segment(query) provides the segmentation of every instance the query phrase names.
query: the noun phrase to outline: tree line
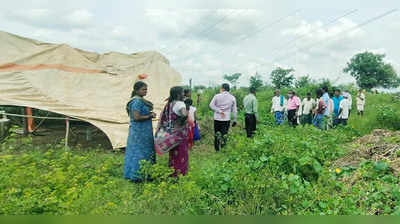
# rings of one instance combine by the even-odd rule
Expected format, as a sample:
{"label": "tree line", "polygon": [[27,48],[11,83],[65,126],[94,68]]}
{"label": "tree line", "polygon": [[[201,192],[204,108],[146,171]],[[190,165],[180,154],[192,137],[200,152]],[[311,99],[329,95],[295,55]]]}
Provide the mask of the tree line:
{"label": "tree line", "polygon": [[[400,86],[400,78],[391,64],[384,61],[386,55],[382,54],[377,54],[368,51],[354,55],[343,70],[343,72],[349,74],[355,78],[358,87],[369,90],[373,88],[378,88],[380,87],[389,89],[392,88],[396,88]],[[272,71],[270,75],[272,83],[276,89],[293,87],[300,88],[305,87],[315,82],[309,75],[302,76],[296,79],[294,75],[295,70],[292,68],[284,68],[278,67]],[[240,73],[235,73],[231,75],[226,74],[222,77],[235,88],[237,87],[238,81],[242,74]],[[250,77],[250,86],[256,88],[256,89],[264,85],[262,77],[258,72],[256,74]],[[321,81],[329,83],[329,80],[323,80]]]}

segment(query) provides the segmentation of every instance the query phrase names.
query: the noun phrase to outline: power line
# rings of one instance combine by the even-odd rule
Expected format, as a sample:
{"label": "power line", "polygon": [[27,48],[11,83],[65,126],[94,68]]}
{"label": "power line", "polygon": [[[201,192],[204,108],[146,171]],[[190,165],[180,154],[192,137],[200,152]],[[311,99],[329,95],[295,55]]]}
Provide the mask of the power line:
{"label": "power line", "polygon": [[[291,45],[291,44],[295,43],[299,40],[300,40],[304,38],[308,35],[316,32],[319,31],[319,28],[316,28],[306,34],[298,35],[298,36],[282,45],[281,46],[274,49],[272,54],[273,56],[280,52],[282,49],[286,49],[290,47]],[[328,26],[335,23],[341,19],[353,14],[357,12],[359,10],[355,9],[357,10],[352,10],[344,14],[339,16],[340,17],[335,18],[323,26],[324,27]],[[238,66],[240,65],[236,66],[234,67],[240,67]]]}
{"label": "power line", "polygon": [[[318,41],[308,46],[304,47],[303,48],[294,50],[294,52],[296,52],[303,51],[308,49],[308,50],[323,42],[325,42],[338,36],[344,33],[348,33],[358,29],[365,26],[369,24],[385,17],[398,11],[398,9],[393,9],[384,13],[372,18],[367,20],[362,23],[355,26],[347,30],[340,32],[333,36],[320,41]],[[279,61],[285,58],[287,59],[292,57],[286,57],[290,54],[294,55],[292,51],[291,53],[284,55],[281,57],[274,60],[275,61]]]}
{"label": "power line", "polygon": [[[228,13],[221,18],[215,23],[214,23],[203,30],[200,31],[200,32],[193,34],[192,32],[188,37],[196,35],[199,36],[203,36],[201,35],[207,34],[211,31],[218,25],[222,23],[226,20],[228,19],[228,17],[234,14],[236,10],[230,10],[232,11]],[[175,48],[173,48],[166,52],[168,54],[173,52],[179,49],[186,44],[190,40],[184,40],[177,44]],[[244,12],[242,10],[236,15],[239,15]]]}
{"label": "power line", "polygon": [[[202,27],[208,24],[208,22],[201,21],[197,23],[189,28],[188,30],[190,30],[194,28],[200,27],[200,26]],[[209,13],[209,16],[211,16],[215,13],[217,12],[211,11],[211,13]],[[168,47],[164,47],[159,50],[168,50]],[[171,45],[173,41],[170,41]],[[167,45],[169,45],[168,43]]]}
{"label": "power line", "polygon": [[[247,35],[241,38],[236,39],[238,40],[233,40],[231,43],[231,44],[236,42],[236,43],[248,40],[248,39],[253,37],[261,33],[267,29],[272,27],[277,24],[278,24],[296,14],[302,10],[297,10],[293,12],[272,22],[267,24],[265,24],[259,29],[253,33],[249,35]],[[220,51],[216,51],[219,52],[214,56],[218,56],[228,48],[229,47],[224,47]]]}
{"label": "power line", "polygon": [[[287,47],[292,45],[291,44],[295,43],[300,40],[305,38],[308,35],[316,32],[320,29],[318,28],[315,29],[311,31],[306,34],[304,34],[300,35],[292,40],[289,41],[284,44],[283,44],[279,47],[274,49],[273,51],[273,55],[275,55],[275,53],[283,48],[289,48]],[[342,19],[357,12],[358,11],[357,9],[349,12],[347,12],[343,15],[340,16],[336,18],[324,25],[324,26],[328,26],[335,23],[341,19]]]}

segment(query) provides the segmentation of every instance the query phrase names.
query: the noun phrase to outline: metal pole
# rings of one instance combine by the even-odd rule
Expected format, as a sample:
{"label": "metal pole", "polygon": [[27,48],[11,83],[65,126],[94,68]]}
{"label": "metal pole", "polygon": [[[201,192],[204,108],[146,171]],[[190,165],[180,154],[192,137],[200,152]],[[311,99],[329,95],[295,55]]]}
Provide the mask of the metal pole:
{"label": "metal pole", "polygon": [[70,127],[70,123],[68,118],[66,118],[66,128],[65,143],[65,148],[67,151],[68,147],[69,131]]}

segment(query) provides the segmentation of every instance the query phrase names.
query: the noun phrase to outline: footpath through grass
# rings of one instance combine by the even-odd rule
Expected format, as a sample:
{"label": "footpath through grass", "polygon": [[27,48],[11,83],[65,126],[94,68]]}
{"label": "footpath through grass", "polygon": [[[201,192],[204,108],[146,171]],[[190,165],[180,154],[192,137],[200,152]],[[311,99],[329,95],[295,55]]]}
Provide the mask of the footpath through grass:
{"label": "footpath through grass", "polygon": [[[188,176],[177,179],[169,178],[171,171],[167,167],[167,156],[158,159],[158,164],[143,170],[156,178],[153,182],[134,184],[123,179],[123,153],[97,149],[86,150],[80,149],[63,150],[62,145],[34,146],[29,138],[21,141],[11,137],[2,143],[0,154],[0,214],[107,214],[190,215],[194,214],[231,215],[300,214],[400,214],[400,192],[399,179],[390,169],[390,163],[386,161],[366,161],[359,167],[334,167],[334,161],[346,155],[352,150],[349,143],[377,128],[398,129],[400,105],[391,95],[368,95],[366,113],[362,119],[353,114],[348,127],[323,132],[311,127],[300,127],[293,129],[287,126],[275,127],[272,123],[272,116],[268,113],[269,109],[270,93],[263,92],[258,95],[262,117],[256,137],[250,140],[245,138],[244,131],[238,128],[234,129],[230,136],[229,144],[225,150],[219,153],[214,152],[212,144],[212,133],[207,133],[205,138],[193,150],[190,155],[190,170]],[[359,176],[355,184],[346,183],[347,176],[357,171]],[[210,131],[211,121],[203,117],[202,124],[206,126],[202,131]]]}

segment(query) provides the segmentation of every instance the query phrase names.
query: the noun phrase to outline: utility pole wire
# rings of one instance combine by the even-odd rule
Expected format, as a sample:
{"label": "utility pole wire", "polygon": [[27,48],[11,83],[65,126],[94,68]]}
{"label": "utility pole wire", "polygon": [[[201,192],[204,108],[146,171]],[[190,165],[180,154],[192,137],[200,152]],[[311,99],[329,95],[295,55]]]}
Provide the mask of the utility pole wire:
{"label": "utility pole wire", "polygon": [[[298,9],[285,16],[282,17],[270,23],[267,22],[261,23],[260,29],[258,29],[251,35],[247,35],[231,40],[228,44],[238,43],[239,42],[244,41],[252,37],[256,36],[256,34],[260,33],[265,30],[279,23],[292,16],[302,10]],[[215,54],[212,55],[217,56],[218,56],[225,51],[229,47],[223,47],[218,50],[217,50]],[[198,54],[193,54],[186,57],[184,58],[191,58]]]}
{"label": "utility pole wire", "polygon": [[[189,28],[188,30],[190,30],[194,29],[198,27],[202,27],[202,28],[209,23],[202,21],[199,22]],[[169,50],[168,47],[163,47],[161,48],[159,49],[161,50]],[[211,16],[215,13],[216,13],[215,11],[211,11],[211,13],[209,13],[209,16]],[[169,41],[171,42],[168,44],[166,45],[168,45],[172,44],[173,41]]]}
{"label": "utility pole wire", "polygon": [[[215,27],[223,22],[228,19],[228,17],[232,15],[237,10],[231,10],[231,12],[230,12],[225,15],[215,23],[203,30],[197,33],[196,35],[200,36],[210,33]],[[166,54],[173,53],[173,52],[178,50],[184,46],[189,40],[186,39],[177,44],[175,48],[173,48],[166,52]],[[243,11],[242,9],[238,14],[237,12],[237,16],[244,12]],[[194,35],[193,33],[189,33],[192,34],[187,36],[189,37]]]}
{"label": "utility pole wire", "polygon": [[[273,51],[273,55],[275,55],[275,52],[277,52],[285,48],[287,49],[291,44],[295,43],[300,40],[304,39],[307,35],[307,34],[311,34],[316,32],[320,29],[318,28],[315,29],[311,31],[306,34],[304,34],[300,35],[292,40],[289,41],[284,44],[283,44],[279,47],[274,49]],[[328,26],[335,23],[341,19],[342,19],[357,12],[358,11],[357,9],[346,13],[343,15],[334,19],[323,26]]]}
{"label": "utility pole wire", "polygon": [[[236,42],[236,43],[248,40],[248,39],[253,37],[261,33],[267,29],[272,27],[277,24],[278,24],[296,14],[302,10],[299,9],[295,11],[270,23],[266,24],[256,31],[250,35],[245,35],[245,36],[240,38],[240,37],[236,40],[231,41],[231,44]],[[216,52],[218,53],[214,56],[218,56],[225,51],[228,47],[224,47],[219,51]]]}
{"label": "utility pole wire", "polygon": [[[281,46],[274,49],[272,54],[273,56],[277,54],[281,51],[290,47],[291,47],[291,44],[295,43],[295,47],[297,48],[296,44],[298,40],[304,39],[307,35],[307,34],[311,34],[316,32],[320,29],[318,28],[315,29],[305,34],[300,35],[282,45]],[[359,10],[355,9],[357,10],[352,10],[336,18],[335,18],[323,26],[324,27],[328,26],[335,23],[341,19],[353,14],[357,12]],[[237,67],[243,65],[243,64],[239,65],[234,67]]]}
{"label": "utility pole wire", "polygon": [[[316,46],[317,45],[323,42],[329,41],[329,40],[334,38],[344,33],[348,33],[358,29],[367,25],[378,20],[388,16],[398,11],[398,9],[393,9],[377,16],[367,20],[362,23],[355,26],[347,30],[340,32],[337,34],[333,36],[317,42],[305,47],[298,49],[295,50],[295,52],[307,50],[309,50]],[[293,54],[293,52],[289,52],[291,53],[284,55],[281,57],[275,59],[272,61],[281,61],[281,60],[290,58],[291,57],[287,55]]]}

